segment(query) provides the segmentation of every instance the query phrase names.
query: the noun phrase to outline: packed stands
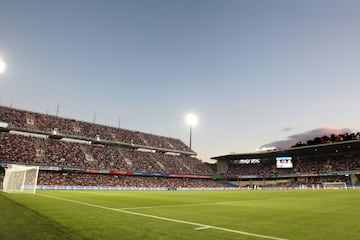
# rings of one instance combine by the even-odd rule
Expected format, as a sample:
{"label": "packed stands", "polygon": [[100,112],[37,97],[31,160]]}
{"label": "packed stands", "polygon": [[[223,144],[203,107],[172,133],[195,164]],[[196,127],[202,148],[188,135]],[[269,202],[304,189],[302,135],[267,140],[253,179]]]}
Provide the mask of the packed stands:
{"label": "packed stands", "polygon": [[138,147],[162,149],[164,151],[176,151],[189,154],[194,154],[194,152],[185,144],[180,140],[172,138],[118,128],[96,124],[44,114],[27,111],[1,106],[0,107],[0,120],[9,124],[10,129],[28,132],[33,132],[46,134],[50,135],[54,134],[66,137],[88,140],[99,140],[117,142],[118,144],[138,146]]}
{"label": "packed stands", "polygon": [[339,171],[360,170],[360,155],[355,156],[346,158],[342,157],[335,157],[331,158],[327,157],[322,157],[320,156],[315,159],[312,157],[307,158],[305,157],[300,160],[294,162],[294,167],[290,169],[278,169],[275,164],[271,162],[259,164],[229,164],[228,171],[223,175],[230,176],[257,175],[259,176],[274,175],[281,176],[281,175],[294,173],[317,174],[331,172],[335,171]]}
{"label": "packed stands", "polygon": [[94,169],[98,170],[105,169],[109,169],[123,171],[131,171],[148,172],[167,173],[189,175],[199,175],[214,174],[208,167],[195,158],[190,156],[170,155],[162,153],[147,151],[141,151],[108,146],[98,145],[83,144],[75,142],[68,142],[47,138],[41,138],[8,133],[0,133],[0,137],[1,143],[0,148],[0,159],[6,160],[7,163],[20,163],[62,167],[80,167],[86,169]]}
{"label": "packed stands", "polygon": [[[229,181],[240,181],[243,186],[249,187],[270,185],[274,187],[279,186],[294,187],[317,188],[325,182],[333,182],[340,181],[355,186],[359,184],[360,174],[360,132],[354,133],[331,134],[330,136],[317,137],[308,141],[304,144],[300,142],[297,144],[287,149],[273,149],[269,151],[239,154],[229,154],[212,158],[218,160],[217,169],[219,174]],[[269,184],[267,182],[274,182]]]}
{"label": "packed stands", "polygon": [[[193,156],[195,153],[181,141],[177,139],[96,124],[11,108],[0,106],[0,121],[8,126],[0,125],[0,153],[0,165],[15,164],[36,165],[40,166],[39,183],[43,185],[60,184],[85,186],[100,185],[134,187],[167,187],[170,182],[180,187],[199,187],[218,186],[210,177],[215,172]],[[130,176],[136,174],[145,176]]]}
{"label": "packed stands", "polygon": [[66,186],[98,186],[129,187],[159,188],[198,188],[205,187],[203,188],[218,187],[225,187],[216,181],[212,180],[199,179],[179,178],[148,177],[130,176],[109,175],[101,174],[93,174],[71,173],[64,173],[48,172],[44,171],[39,174],[39,179],[38,184],[41,185]]}
{"label": "packed stands", "polygon": [[35,162],[36,156],[35,143],[34,138],[21,136],[21,135],[10,134],[4,133],[0,133],[0,142],[1,140],[0,149],[0,159],[4,161],[5,160],[9,162],[14,162],[12,163],[21,162],[27,164],[31,164]]}

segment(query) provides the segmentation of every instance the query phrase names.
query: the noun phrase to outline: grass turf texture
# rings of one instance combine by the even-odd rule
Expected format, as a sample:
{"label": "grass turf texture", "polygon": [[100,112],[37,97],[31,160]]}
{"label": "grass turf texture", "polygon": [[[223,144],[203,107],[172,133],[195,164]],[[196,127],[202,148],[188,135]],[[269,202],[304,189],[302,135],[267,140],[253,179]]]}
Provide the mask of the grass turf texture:
{"label": "grass turf texture", "polygon": [[0,194],[0,240],[27,239],[37,239],[41,240],[46,239],[52,240],[71,239],[84,239],[82,236],[74,232],[68,228],[60,225],[54,221],[50,219],[45,217],[38,213],[11,200],[6,198],[4,194]]}
{"label": "grass turf texture", "polygon": [[[207,239],[240,239],[247,240],[266,239],[268,238],[244,235],[239,232],[230,232],[233,230],[292,240],[348,239],[359,239],[360,233],[360,190],[328,190],[326,191],[150,191],[40,191],[36,194],[10,194],[0,193],[0,229],[1,239],[155,239]],[[200,227],[191,223],[203,224],[208,227]],[[179,220],[187,222],[175,222],[171,220]],[[133,215],[138,213],[142,215]],[[158,219],[162,217],[167,219]]]}

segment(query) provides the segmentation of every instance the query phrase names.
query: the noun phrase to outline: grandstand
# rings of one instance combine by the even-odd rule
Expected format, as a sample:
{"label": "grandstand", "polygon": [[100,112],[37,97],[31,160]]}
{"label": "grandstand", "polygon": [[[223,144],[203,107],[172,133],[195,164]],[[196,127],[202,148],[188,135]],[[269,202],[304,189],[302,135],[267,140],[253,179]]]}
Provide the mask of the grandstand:
{"label": "grandstand", "polygon": [[218,161],[217,168],[217,173],[221,175],[227,180],[243,187],[252,187],[256,186],[267,187],[281,187],[290,188],[302,186],[308,188],[322,188],[324,182],[344,182],[351,186],[355,186],[359,184],[360,168],[360,144],[359,133],[347,133],[337,135],[333,134],[329,137],[325,136],[321,137],[317,137],[313,140],[309,140],[306,144],[299,143],[287,149],[277,149],[259,152],[240,154],[231,154],[214,157],[212,158]]}
{"label": "grandstand", "polygon": [[39,179],[38,183],[39,187],[54,186],[90,186],[125,187],[168,188],[185,187],[189,188],[202,187],[224,187],[210,178],[215,172],[195,157],[196,153],[180,140],[173,138],[96,124],[70,119],[0,106],[0,166],[5,167],[9,164],[36,165],[40,167]]}
{"label": "grandstand", "polygon": [[360,133],[350,133],[319,137],[304,143],[300,142],[286,149],[273,149],[261,152],[234,154],[212,157],[217,161],[216,170],[196,159],[196,153],[179,139],[123,129],[38,113],[0,106],[0,179],[4,174],[4,168],[9,164],[36,165],[40,168],[38,183],[39,188],[64,188],[70,186],[84,188],[107,187],[120,189],[135,188],[160,188],[164,189],[181,188],[244,188],[263,187],[300,188],[298,187],[323,188],[323,182],[344,182],[349,186],[359,185],[360,165]]}

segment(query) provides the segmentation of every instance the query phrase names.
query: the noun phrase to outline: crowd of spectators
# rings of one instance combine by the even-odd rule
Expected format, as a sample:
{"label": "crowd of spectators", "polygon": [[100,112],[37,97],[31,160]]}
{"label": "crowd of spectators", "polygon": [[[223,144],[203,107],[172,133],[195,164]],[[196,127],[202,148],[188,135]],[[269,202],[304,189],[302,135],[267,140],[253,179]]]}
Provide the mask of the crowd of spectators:
{"label": "crowd of spectators", "polygon": [[324,183],[331,182],[340,182],[344,183],[345,182],[348,186],[352,185],[351,181],[348,176],[323,176],[321,177],[312,177],[304,178],[297,180],[295,179],[291,181],[283,182],[278,182],[266,184],[265,184],[260,187],[266,188],[270,188],[275,189],[273,188],[292,189],[323,189],[324,187]]}
{"label": "crowd of spectators", "polygon": [[66,142],[50,139],[42,139],[44,150],[43,148],[44,155],[43,160],[44,158],[44,162],[51,165],[71,167],[87,167],[86,163],[87,163],[85,155],[81,148],[81,145],[78,143],[74,143]]}
{"label": "crowd of spectators", "polygon": [[[267,162],[252,164],[234,164],[230,163],[227,171],[221,174],[228,177],[234,176],[255,175],[259,176],[270,175],[280,175],[297,173],[312,174],[324,173],[328,172],[337,171],[360,170],[360,159],[359,154],[354,156],[346,157],[346,155],[332,156],[333,157],[321,156],[303,157],[300,159],[293,159],[293,168],[287,169],[278,169],[274,162],[269,161]],[[304,143],[299,142],[291,147],[298,147],[332,143],[348,141],[360,140],[360,132],[356,133],[331,134],[330,136],[317,137]]]}
{"label": "crowd of spectators", "polygon": [[269,161],[265,163],[247,164],[229,164],[227,172],[223,173],[226,176],[236,176],[255,175],[259,176],[272,175],[279,175],[299,173],[306,174],[315,174],[332,172],[339,171],[360,170],[360,154],[355,154],[351,156],[337,156],[329,157],[325,156],[309,157],[304,157],[293,161],[293,168],[287,169],[277,169],[275,162]]}
{"label": "crowd of spectators", "polygon": [[329,136],[316,137],[313,139],[308,140],[306,143],[301,142],[301,141],[290,147],[295,147],[310,146],[315,145],[332,143],[339,142],[356,140],[360,140],[360,132],[356,132],[358,133],[350,133],[336,134],[332,134]]}
{"label": "crowd of spectators", "polygon": [[49,172],[42,171],[44,172],[40,172],[38,180],[38,185],[49,185],[56,186],[54,185],[65,186],[102,186],[125,187],[135,187],[158,188],[175,188],[186,188],[213,187],[224,187],[223,185],[216,181],[209,179],[201,179],[179,178],[148,177],[132,176],[107,175],[103,174],[94,174],[72,173],[65,173]]}
{"label": "crowd of spectators", "polygon": [[267,163],[269,164],[261,163],[263,164],[257,163],[259,164],[229,164],[229,166],[228,171],[224,174],[227,175],[231,176],[248,175],[259,175],[274,174],[276,170],[276,168],[273,163]]}
{"label": "crowd of spectators", "polygon": [[36,151],[34,138],[26,137],[19,135],[12,134],[0,133],[0,160],[15,163],[19,162],[20,163],[26,163],[31,164],[36,162]]}
{"label": "crowd of spectators", "polygon": [[42,132],[46,134],[52,134],[54,129],[59,134],[69,137],[80,137],[95,140],[104,140],[118,142],[127,144],[158,148],[181,151],[191,152],[192,150],[185,144],[181,140],[177,139],[150,134],[102,125],[71,119],[63,118],[55,116],[27,111],[20,110],[8,107],[0,106],[0,120],[8,123],[11,129]]}
{"label": "crowd of spectators", "polygon": [[47,138],[41,138],[8,133],[0,133],[0,161],[11,163],[20,163],[41,165],[63,167],[69,167],[98,170],[107,169],[123,171],[132,171],[156,173],[182,174],[185,175],[211,175],[215,173],[206,165],[199,160],[191,156],[173,155],[158,152],[127,149],[111,146],[96,145],[73,142],[68,142]]}

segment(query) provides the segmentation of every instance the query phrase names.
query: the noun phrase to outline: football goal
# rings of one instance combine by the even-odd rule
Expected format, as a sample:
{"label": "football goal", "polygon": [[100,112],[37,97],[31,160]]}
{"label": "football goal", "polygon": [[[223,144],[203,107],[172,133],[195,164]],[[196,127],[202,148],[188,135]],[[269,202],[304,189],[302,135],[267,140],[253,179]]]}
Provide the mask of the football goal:
{"label": "football goal", "polygon": [[8,164],[7,168],[5,170],[5,174],[3,182],[3,190],[4,192],[13,193],[20,192],[31,193],[35,193],[36,191],[39,168],[38,166],[26,166],[20,165]]}
{"label": "football goal", "polygon": [[324,182],[324,189],[347,189],[347,187],[346,182]]}

